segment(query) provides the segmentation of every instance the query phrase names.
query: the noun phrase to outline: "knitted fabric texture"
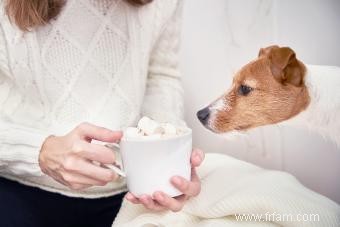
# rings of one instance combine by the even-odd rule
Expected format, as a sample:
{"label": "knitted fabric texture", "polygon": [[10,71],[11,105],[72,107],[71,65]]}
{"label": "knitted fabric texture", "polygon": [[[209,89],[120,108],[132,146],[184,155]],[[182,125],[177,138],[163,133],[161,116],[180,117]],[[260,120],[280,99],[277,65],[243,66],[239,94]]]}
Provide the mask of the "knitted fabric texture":
{"label": "knitted fabric texture", "polygon": [[115,221],[113,227],[180,227],[236,227],[240,226],[265,227],[276,227],[280,226],[291,227],[335,227],[340,226],[340,206],[331,200],[305,187],[294,177],[290,174],[278,171],[266,170],[246,162],[235,159],[226,155],[209,153],[197,171],[202,183],[201,193],[187,201],[183,209],[179,212],[164,211],[160,212],[153,212],[140,205],[135,205],[125,199]]}
{"label": "knitted fabric texture", "polygon": [[58,17],[47,25],[32,29],[30,32],[23,32],[10,22],[4,11],[4,1],[0,0],[0,176],[8,178],[29,185],[75,197],[100,197],[116,194],[125,190],[125,181],[111,183],[104,187],[92,187],[81,192],[72,191],[42,173],[38,164],[39,149],[47,135],[65,135],[82,122],[88,122],[114,130],[120,130],[135,123],[144,114],[159,121],[166,121],[178,124],[182,123],[183,113],[182,90],[178,68],[179,31],[181,6],[180,1],[167,0],[157,1],[142,7],[135,7],[122,0],[69,0]]}

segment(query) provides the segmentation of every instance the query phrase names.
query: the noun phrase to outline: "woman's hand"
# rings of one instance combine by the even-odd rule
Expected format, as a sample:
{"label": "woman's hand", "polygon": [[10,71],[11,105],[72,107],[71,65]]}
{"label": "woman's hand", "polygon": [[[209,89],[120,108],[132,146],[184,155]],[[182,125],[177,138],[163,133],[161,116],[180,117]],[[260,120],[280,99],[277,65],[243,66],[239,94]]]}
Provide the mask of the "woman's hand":
{"label": "woman's hand", "polygon": [[42,171],[53,178],[57,181],[75,190],[80,190],[95,185],[102,186],[118,178],[117,176],[113,171],[93,163],[93,161],[102,164],[115,164],[115,156],[111,149],[99,144],[92,144],[91,141],[93,139],[104,142],[117,142],[122,136],[122,132],[114,132],[110,130],[87,123],[82,123],[65,136],[51,136],[47,138],[42,146],[39,157],[39,164]]}
{"label": "woman's hand", "polygon": [[191,163],[192,167],[191,176],[191,181],[187,181],[187,180],[179,176],[175,176],[171,178],[171,183],[179,190],[183,193],[183,195],[173,198],[169,196],[162,192],[155,192],[152,197],[150,196],[144,195],[139,198],[136,197],[130,192],[126,194],[126,199],[135,204],[143,204],[147,208],[151,210],[156,211],[170,210],[176,212],[180,211],[183,207],[186,200],[191,197],[196,196],[200,193],[201,188],[201,184],[199,178],[196,173],[196,168],[201,164],[204,159],[204,154],[201,150],[193,149],[191,156]]}

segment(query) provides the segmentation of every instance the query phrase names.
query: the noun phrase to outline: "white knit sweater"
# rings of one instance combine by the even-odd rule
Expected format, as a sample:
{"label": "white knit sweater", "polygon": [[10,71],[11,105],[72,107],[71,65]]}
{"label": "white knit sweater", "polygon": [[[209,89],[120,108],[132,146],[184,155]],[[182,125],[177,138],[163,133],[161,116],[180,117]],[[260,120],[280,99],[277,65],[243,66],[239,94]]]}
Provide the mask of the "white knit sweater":
{"label": "white knit sweater", "polygon": [[157,0],[150,4],[142,7],[134,7],[121,0],[68,0],[60,15],[49,24],[24,33],[10,22],[4,11],[4,0],[0,0],[0,176],[14,180],[22,183],[71,196],[92,198],[113,195],[125,190],[125,181],[116,182],[103,187],[93,187],[80,192],[72,191],[42,173],[38,164],[39,150],[45,138],[50,134],[63,135],[67,133],[80,123],[85,121],[114,130],[122,129],[135,123],[141,115],[147,115],[157,120],[177,123],[181,121],[183,108],[178,61],[180,0]]}

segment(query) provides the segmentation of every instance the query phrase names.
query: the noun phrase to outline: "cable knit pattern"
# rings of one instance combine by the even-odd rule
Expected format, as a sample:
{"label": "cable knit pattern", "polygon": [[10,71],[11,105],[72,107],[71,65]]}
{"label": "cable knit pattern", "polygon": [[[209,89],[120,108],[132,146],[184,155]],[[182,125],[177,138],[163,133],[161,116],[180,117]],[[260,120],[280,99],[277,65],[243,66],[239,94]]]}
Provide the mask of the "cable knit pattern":
{"label": "cable knit pattern", "polygon": [[74,192],[41,173],[38,163],[39,150],[45,138],[50,134],[63,135],[67,133],[80,123],[85,121],[114,130],[119,130],[136,123],[141,115],[147,115],[159,121],[168,121],[182,125],[183,114],[182,91],[178,69],[178,56],[181,1],[168,0],[156,1],[144,7],[134,7],[122,0],[69,0],[58,17],[49,24],[24,33],[10,23],[4,12],[3,0],[0,0],[0,152],[0,175],[22,183],[71,196],[86,197],[101,197],[115,194],[125,190],[125,181],[112,183],[104,187],[93,187],[82,192]]}
{"label": "cable knit pattern", "polygon": [[125,199],[112,227],[154,227],[158,226],[165,227],[236,227],[241,226],[276,227],[280,226],[291,227],[340,227],[340,206],[333,201],[304,187],[294,176],[278,171],[266,170],[246,162],[221,154],[208,153],[202,165],[196,170],[201,179],[202,187],[201,193],[187,201],[183,209],[179,212],[164,211],[160,212],[153,212],[140,205],[133,204]]}
{"label": "cable knit pattern", "polygon": [[[144,115],[149,116],[155,119],[167,119],[167,121],[179,123],[181,122],[176,122],[178,119],[183,119],[183,103],[178,101],[182,96],[182,89],[179,83],[174,82],[180,79],[180,75],[178,70],[179,58],[178,54],[179,52],[179,40],[178,38],[180,29],[179,16],[182,12],[178,9],[170,18],[168,22],[163,29],[161,36],[157,42],[150,60],[149,77],[147,84],[148,88],[145,96],[145,100],[143,110]],[[160,108],[156,110],[154,108],[154,103],[158,103]],[[171,92],[174,90],[179,91],[175,93]],[[168,50],[174,50],[169,53]]]}

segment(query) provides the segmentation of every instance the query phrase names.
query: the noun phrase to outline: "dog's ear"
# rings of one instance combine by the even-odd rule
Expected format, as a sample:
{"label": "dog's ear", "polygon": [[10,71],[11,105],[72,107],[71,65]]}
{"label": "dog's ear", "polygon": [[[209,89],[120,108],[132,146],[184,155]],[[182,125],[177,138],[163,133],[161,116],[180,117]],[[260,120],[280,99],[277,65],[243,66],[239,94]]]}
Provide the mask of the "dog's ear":
{"label": "dog's ear", "polygon": [[270,49],[267,55],[270,61],[271,65],[270,64],[272,74],[277,81],[283,84],[291,84],[298,87],[302,85],[305,72],[305,68],[303,64],[297,60],[295,53],[291,48],[287,47],[276,47]]}
{"label": "dog's ear", "polygon": [[278,49],[280,47],[276,45],[271,45],[273,46],[269,46],[265,48],[261,48],[258,54],[258,57],[267,56],[268,56],[270,52],[274,49]]}

